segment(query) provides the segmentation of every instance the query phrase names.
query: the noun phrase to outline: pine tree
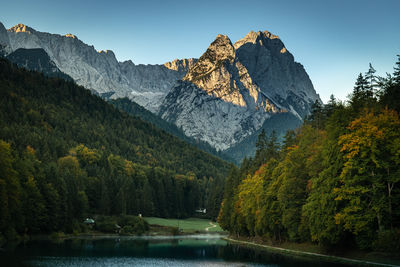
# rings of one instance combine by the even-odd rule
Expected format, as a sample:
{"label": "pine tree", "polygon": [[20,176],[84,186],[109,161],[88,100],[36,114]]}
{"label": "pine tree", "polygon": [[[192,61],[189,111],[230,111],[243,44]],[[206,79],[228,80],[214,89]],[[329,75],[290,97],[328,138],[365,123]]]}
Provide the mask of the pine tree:
{"label": "pine tree", "polygon": [[258,136],[258,138],[256,144],[256,148],[257,152],[255,153],[263,151],[265,149],[266,143],[266,134],[264,129],[263,128],[261,132]]}
{"label": "pine tree", "polygon": [[400,96],[400,55],[396,55],[398,56],[398,60],[395,64],[394,71],[393,75],[387,74],[387,79],[383,78],[382,81],[383,84],[382,89],[380,96],[380,102],[383,106],[387,106],[389,109],[393,109],[397,111],[398,112],[400,112],[400,103],[398,100]]}
{"label": "pine tree", "polygon": [[375,75],[376,71],[373,67],[371,63],[369,63],[369,69],[365,74],[365,78],[367,82],[366,93],[368,98],[373,97],[373,96],[377,89],[378,85],[377,76]]}
{"label": "pine tree", "polygon": [[273,130],[268,140],[266,147],[266,157],[267,157],[266,161],[267,161],[271,158],[278,158],[279,154],[280,145],[279,144],[277,135],[275,131],[276,130]]}
{"label": "pine tree", "polygon": [[256,144],[256,153],[254,158],[253,165],[251,169],[251,172],[253,172],[266,161],[266,148],[269,141],[264,129],[262,129],[262,130],[258,137]]}
{"label": "pine tree", "polygon": [[315,100],[314,104],[313,104],[311,109],[311,113],[308,117],[308,121],[312,124],[311,125],[319,129],[322,127],[323,115],[323,106],[320,102],[319,100]]}
{"label": "pine tree", "polygon": [[400,55],[397,55],[398,59],[394,68],[394,71],[393,76],[394,82],[395,84],[400,85]]}
{"label": "pine tree", "polygon": [[360,96],[366,89],[368,85],[367,79],[360,73],[356,81],[353,91],[353,96]]}
{"label": "pine tree", "polygon": [[326,117],[330,117],[334,111],[338,104],[337,105],[337,101],[334,95],[332,93],[328,102],[324,107],[324,114]]}
{"label": "pine tree", "polygon": [[360,73],[355,83],[352,94],[350,100],[351,105],[356,112],[360,111],[363,107],[365,107],[368,101],[372,98],[373,94],[371,90],[370,89],[368,79],[366,75],[365,77]]}

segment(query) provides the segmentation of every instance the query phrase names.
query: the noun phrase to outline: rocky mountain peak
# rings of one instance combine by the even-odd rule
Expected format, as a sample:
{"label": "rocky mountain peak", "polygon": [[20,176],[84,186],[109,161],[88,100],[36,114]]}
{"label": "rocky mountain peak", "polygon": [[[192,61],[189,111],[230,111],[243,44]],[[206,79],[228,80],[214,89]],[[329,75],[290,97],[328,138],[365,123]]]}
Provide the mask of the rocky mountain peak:
{"label": "rocky mountain peak", "polygon": [[70,38],[75,39],[79,39],[73,34],[69,33],[64,36]]}
{"label": "rocky mountain peak", "polygon": [[222,61],[227,59],[231,60],[234,56],[235,54],[235,50],[233,46],[231,41],[228,36],[219,34],[213,42],[212,42],[207,50],[199,60],[199,61],[203,59],[209,59],[213,61]]}
{"label": "rocky mountain peak", "polygon": [[200,80],[208,79],[212,72],[221,66],[225,62],[229,63],[233,63],[235,56],[235,49],[232,44],[231,40],[225,35],[219,34],[216,38],[210,45],[206,51],[199,59],[195,65],[190,69],[183,79],[183,80],[190,81],[195,83]]}
{"label": "rocky mountain peak", "polygon": [[37,32],[34,29],[21,23],[19,24],[18,24],[9,29],[8,31],[17,33],[22,32],[30,33]]}
{"label": "rocky mountain peak", "polygon": [[284,117],[291,122],[289,128],[301,122],[305,116],[309,114],[311,106],[318,97],[308,76],[304,69],[285,48],[279,37],[267,31],[252,31],[233,45],[228,37],[223,35],[218,35],[198,61],[187,73],[182,82],[177,83],[164,100],[159,113],[161,117],[177,125],[188,135],[201,140],[207,142],[219,150],[225,150],[239,144],[247,138],[251,138],[262,128],[272,126],[275,130],[286,129],[283,124],[279,129],[274,123],[276,116]]}
{"label": "rocky mountain peak", "polygon": [[97,52],[99,52],[99,53],[109,57],[115,58],[115,55],[113,51],[111,50],[102,50]]}

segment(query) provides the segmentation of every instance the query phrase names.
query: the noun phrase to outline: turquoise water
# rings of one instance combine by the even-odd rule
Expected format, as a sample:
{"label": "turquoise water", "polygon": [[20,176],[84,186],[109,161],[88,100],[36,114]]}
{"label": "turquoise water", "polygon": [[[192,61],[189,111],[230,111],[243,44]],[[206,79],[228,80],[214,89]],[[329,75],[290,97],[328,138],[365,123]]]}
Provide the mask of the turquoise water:
{"label": "turquoise water", "polygon": [[90,238],[78,238],[55,242],[51,241],[31,241],[12,248],[5,248],[0,253],[0,266],[102,266],[155,266],[159,267],[166,266],[269,266],[274,267],[313,266],[333,267],[338,265],[306,259],[297,259],[256,249],[246,248],[225,242],[217,235],[200,235],[174,238],[166,237],[120,238],[116,237]]}

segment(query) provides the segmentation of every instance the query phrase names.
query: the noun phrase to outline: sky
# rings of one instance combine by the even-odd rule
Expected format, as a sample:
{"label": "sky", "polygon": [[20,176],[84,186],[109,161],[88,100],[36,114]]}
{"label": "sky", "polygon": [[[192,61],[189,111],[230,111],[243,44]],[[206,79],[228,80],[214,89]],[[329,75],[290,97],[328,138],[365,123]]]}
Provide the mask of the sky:
{"label": "sky", "polygon": [[400,51],[400,0],[288,0],[284,1],[252,0],[239,1],[199,0],[153,0],[129,1],[115,0],[111,1],[73,0],[65,1],[49,0],[1,0],[0,20],[7,29],[20,22],[39,31],[62,34],[71,33],[98,50],[113,50],[119,61],[131,60],[136,64],[162,64],[177,58],[199,58],[219,33],[228,35],[233,43],[243,37],[250,31],[267,30],[279,36],[287,48],[294,56],[295,60],[304,66],[322,100],[326,102],[331,94],[344,101],[351,92],[358,74],[366,72],[370,62],[380,76],[386,76],[386,72],[392,73],[394,64]]}

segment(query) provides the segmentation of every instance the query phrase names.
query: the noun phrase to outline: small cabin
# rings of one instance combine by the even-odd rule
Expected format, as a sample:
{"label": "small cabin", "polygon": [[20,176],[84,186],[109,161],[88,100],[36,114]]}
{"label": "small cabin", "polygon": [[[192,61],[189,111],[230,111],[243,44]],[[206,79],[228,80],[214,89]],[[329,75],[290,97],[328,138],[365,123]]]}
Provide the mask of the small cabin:
{"label": "small cabin", "polygon": [[87,219],[83,222],[88,225],[92,225],[96,222],[94,220],[90,218],[85,218]]}
{"label": "small cabin", "polygon": [[198,208],[200,209],[195,210],[195,212],[200,213],[201,213],[205,214],[206,212],[206,208],[202,209],[203,208]]}

